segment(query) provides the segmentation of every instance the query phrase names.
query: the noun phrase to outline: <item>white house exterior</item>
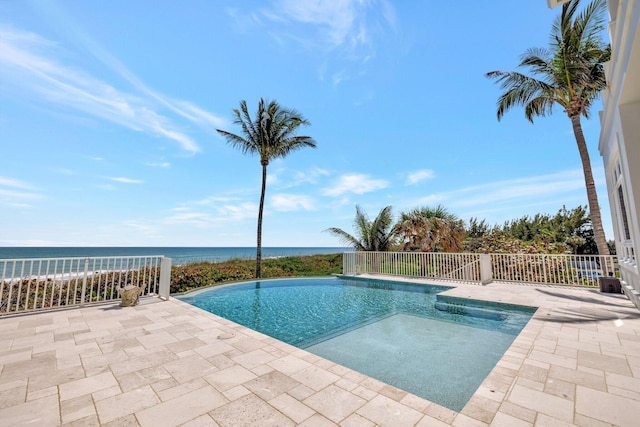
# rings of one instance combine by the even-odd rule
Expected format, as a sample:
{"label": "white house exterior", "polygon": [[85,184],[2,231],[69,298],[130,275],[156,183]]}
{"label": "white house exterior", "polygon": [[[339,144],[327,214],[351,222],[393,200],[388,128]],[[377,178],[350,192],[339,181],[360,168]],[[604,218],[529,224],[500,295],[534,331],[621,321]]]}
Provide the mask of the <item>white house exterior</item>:
{"label": "white house exterior", "polygon": [[599,150],[604,162],[617,254],[619,258],[621,276],[627,295],[640,308],[640,275],[637,263],[637,256],[640,252],[640,55],[640,0],[609,0],[608,4],[610,17],[609,32],[612,48],[612,57],[605,67],[608,83],[607,90],[602,92],[603,109],[600,113],[601,129],[599,143]]}
{"label": "white house exterior", "polygon": [[[619,260],[621,278],[624,286],[625,293],[640,309],[640,274],[637,263],[637,255],[640,251],[640,50],[640,0],[608,0],[609,17],[609,34],[612,47],[611,60],[605,65],[608,87],[602,93],[603,109],[600,113],[601,129],[599,143],[599,152],[603,158],[612,217],[616,250]],[[555,7],[570,0],[547,0],[549,7]]]}

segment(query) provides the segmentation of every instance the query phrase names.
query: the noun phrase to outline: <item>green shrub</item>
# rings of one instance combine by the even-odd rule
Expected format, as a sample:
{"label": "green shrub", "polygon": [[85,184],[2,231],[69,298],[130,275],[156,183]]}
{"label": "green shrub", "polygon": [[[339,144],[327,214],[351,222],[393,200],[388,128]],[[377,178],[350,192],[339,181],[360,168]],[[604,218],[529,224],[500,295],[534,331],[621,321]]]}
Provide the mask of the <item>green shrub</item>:
{"label": "green shrub", "polygon": [[[204,262],[172,267],[170,293],[180,293],[206,286],[250,280],[255,279],[255,260],[239,259],[222,262]],[[330,254],[328,255],[296,256],[267,259],[263,259],[262,266],[262,278],[325,276],[342,273],[342,254]]]}

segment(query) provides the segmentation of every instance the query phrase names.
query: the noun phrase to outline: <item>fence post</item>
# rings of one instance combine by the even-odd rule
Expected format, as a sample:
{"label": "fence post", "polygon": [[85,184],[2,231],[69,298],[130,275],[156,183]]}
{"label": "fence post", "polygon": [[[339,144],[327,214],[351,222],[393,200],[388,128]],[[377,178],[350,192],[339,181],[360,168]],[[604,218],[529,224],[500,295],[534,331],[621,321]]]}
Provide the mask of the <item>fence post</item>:
{"label": "fence post", "polygon": [[492,258],[490,254],[480,254],[480,273],[481,285],[485,285],[493,281],[492,266]]}
{"label": "fence post", "polygon": [[170,288],[171,266],[171,258],[163,257],[161,261],[160,275],[159,292],[159,297],[169,301]]}
{"label": "fence post", "polygon": [[89,262],[89,258],[85,258],[84,263],[84,273],[82,286],[81,295],[80,307],[83,307],[85,302],[86,292],[86,288],[88,272]]}

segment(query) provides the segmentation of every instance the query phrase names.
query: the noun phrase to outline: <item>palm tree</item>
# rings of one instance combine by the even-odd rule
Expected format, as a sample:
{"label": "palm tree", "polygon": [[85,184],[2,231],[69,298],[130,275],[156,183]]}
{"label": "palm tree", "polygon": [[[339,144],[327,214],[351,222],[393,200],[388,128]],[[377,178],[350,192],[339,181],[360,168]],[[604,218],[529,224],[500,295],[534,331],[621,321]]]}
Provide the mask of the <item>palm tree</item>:
{"label": "palm tree", "polygon": [[293,151],[306,147],[316,148],[315,140],[308,136],[295,136],[296,132],[301,125],[310,126],[310,122],[295,110],[283,108],[275,101],[266,102],[261,98],[254,119],[250,116],[245,100],[240,101],[240,109],[233,109],[234,119],[233,123],[241,127],[242,136],[220,129],[216,130],[224,136],[229,144],[241,150],[243,154],[258,155],[262,169],[262,182],[258,216],[257,233],[256,278],[261,278],[262,244],[262,222],[266,187],[267,167],[272,159],[283,158]]}
{"label": "palm tree", "polygon": [[356,236],[350,234],[339,228],[330,228],[325,230],[339,237],[344,244],[353,246],[356,251],[389,251],[395,242],[395,229],[392,225],[393,220],[390,206],[383,208],[375,219],[371,221],[365,212],[356,204],[356,215],[354,225]]}
{"label": "palm tree", "polygon": [[611,47],[602,41],[602,34],[605,27],[606,4],[605,0],[594,0],[578,14],[579,0],[573,0],[563,5],[561,14],[553,24],[551,40],[549,49],[535,48],[527,50],[521,59],[519,66],[528,68],[534,77],[517,72],[493,71],[486,74],[488,78],[495,79],[505,91],[499,98],[497,104],[497,113],[498,121],[512,106],[524,106],[526,118],[533,123],[533,118],[537,116],[543,117],[552,113],[553,105],[558,104],[568,116],[571,121],[583,168],[591,219],[599,255],[608,255],[609,251],[605,236],[587,147],[581,124],[580,117],[589,118],[589,109],[606,85],[603,63],[609,60],[611,53]]}
{"label": "palm tree", "polygon": [[450,252],[457,252],[461,251],[464,237],[464,229],[463,224],[456,215],[451,213],[442,205],[438,205],[434,208],[426,207],[417,208],[407,212],[403,212],[396,227],[398,233],[403,242],[402,249],[406,251],[439,252],[439,251]]}

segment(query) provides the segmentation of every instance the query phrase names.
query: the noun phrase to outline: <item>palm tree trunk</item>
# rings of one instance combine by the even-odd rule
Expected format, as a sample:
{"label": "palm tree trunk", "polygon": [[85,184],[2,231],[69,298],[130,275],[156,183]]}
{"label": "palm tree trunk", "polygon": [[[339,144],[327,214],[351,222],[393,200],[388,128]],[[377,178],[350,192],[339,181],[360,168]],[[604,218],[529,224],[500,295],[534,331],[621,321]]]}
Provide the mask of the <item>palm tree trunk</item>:
{"label": "palm tree trunk", "polygon": [[262,240],[262,224],[263,212],[265,196],[266,189],[267,171],[267,164],[261,161],[262,165],[262,182],[261,195],[260,199],[258,220],[257,231],[257,242],[256,265],[256,278],[261,278],[261,272],[262,250],[261,242]]}
{"label": "palm tree trunk", "polygon": [[584,135],[581,127],[580,116],[579,114],[570,115],[576,140],[582,163],[583,170],[589,206],[590,215],[596,243],[599,255],[610,255],[609,249],[606,240],[602,223],[597,195],[589,156]]}

